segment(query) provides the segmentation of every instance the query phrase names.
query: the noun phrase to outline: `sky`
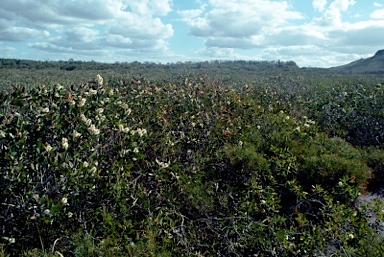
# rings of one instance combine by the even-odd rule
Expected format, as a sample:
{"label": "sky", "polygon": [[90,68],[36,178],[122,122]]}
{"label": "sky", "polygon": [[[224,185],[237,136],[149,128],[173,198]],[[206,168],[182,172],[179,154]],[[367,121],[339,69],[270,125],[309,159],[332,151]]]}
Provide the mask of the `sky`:
{"label": "sky", "polygon": [[267,60],[294,61],[301,67],[332,67],[348,63],[355,60],[372,56],[377,51],[384,48],[384,0],[289,0],[283,1],[269,0],[37,0],[0,0],[0,58],[8,58],[57,61],[70,59],[113,63],[134,61],[162,63],[215,60]]}

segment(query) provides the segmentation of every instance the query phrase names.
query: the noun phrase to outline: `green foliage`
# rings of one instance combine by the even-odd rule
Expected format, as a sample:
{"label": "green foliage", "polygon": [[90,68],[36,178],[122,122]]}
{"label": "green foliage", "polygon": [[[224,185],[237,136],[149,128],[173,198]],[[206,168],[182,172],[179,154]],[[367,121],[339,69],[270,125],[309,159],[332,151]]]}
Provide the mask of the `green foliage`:
{"label": "green foliage", "polygon": [[[383,169],[384,154],[377,142],[366,148],[351,144],[350,132],[345,132],[344,122],[332,124],[323,120],[334,121],[330,108],[321,108],[330,104],[332,95],[322,85],[313,92],[296,83],[296,79],[277,75],[242,86],[233,86],[214,83],[204,76],[173,78],[171,82],[151,82],[143,77],[130,80],[112,76],[104,82],[101,77],[77,87],[66,79],[61,85],[54,83],[26,87],[13,85],[12,90],[0,93],[0,201],[1,207],[0,256],[160,256],[311,256],[322,254],[378,255],[382,249],[382,239],[378,233],[383,214],[383,207],[378,201],[370,206],[355,206],[354,200],[374,184],[379,185]],[[374,104],[366,108],[367,114],[378,109],[382,89],[371,89]],[[349,108],[354,101],[366,106],[367,102],[361,102],[360,95],[356,94],[343,108]],[[285,66],[272,64],[271,68],[281,71]],[[348,126],[366,126],[349,120]],[[374,225],[370,219],[374,213],[377,218]],[[315,102],[311,97],[323,93]],[[239,67],[256,64],[238,63]],[[352,107],[348,117],[356,112]]]}

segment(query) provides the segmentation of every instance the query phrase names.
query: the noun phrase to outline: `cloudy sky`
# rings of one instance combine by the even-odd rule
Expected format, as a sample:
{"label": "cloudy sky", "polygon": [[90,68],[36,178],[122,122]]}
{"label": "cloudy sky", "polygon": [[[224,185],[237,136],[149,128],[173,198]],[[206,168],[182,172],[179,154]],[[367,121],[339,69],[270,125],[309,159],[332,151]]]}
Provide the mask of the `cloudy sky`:
{"label": "cloudy sky", "polygon": [[93,60],[103,62],[147,61],[164,63],[182,61],[194,61],[218,59],[231,60],[239,59],[248,60],[270,60],[295,61],[299,66],[316,67],[329,67],[344,64],[354,60],[371,56],[379,49],[384,49],[384,0],[289,0],[283,1],[271,0],[40,0],[0,0],[0,58],[8,58],[46,60]]}

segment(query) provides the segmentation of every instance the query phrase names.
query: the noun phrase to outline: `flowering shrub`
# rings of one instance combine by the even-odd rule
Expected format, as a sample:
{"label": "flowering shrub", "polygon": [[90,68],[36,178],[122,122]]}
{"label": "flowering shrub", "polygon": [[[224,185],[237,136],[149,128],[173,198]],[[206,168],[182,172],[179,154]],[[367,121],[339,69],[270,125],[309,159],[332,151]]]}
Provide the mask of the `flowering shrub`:
{"label": "flowering shrub", "polygon": [[298,90],[285,95],[274,87],[249,85],[245,88],[231,87],[209,82],[202,78],[181,78],[177,81],[158,84],[142,79],[128,83],[108,81],[97,75],[96,82],[79,86],[39,86],[28,88],[15,86],[12,91],[0,93],[0,164],[1,170],[0,193],[0,255],[51,256],[248,256],[309,256],[340,253],[360,254],[381,252],[383,240],[378,234],[379,228],[369,222],[369,215],[376,215],[378,224],[383,217],[383,205],[377,201],[374,206],[355,206],[354,200],[367,189],[367,183],[372,181],[383,168],[384,152],[378,148],[360,149],[335,136],[324,126],[322,113],[317,115],[309,109],[298,110],[298,106],[303,100],[292,101],[292,97],[300,97]]}

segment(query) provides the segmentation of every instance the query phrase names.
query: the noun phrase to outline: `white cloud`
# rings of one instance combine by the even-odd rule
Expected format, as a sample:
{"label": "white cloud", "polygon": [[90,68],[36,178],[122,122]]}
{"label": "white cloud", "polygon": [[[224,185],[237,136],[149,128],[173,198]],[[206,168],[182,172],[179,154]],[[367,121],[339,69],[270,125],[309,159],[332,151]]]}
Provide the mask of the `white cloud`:
{"label": "white cloud", "polygon": [[264,46],[272,45],[291,46],[300,46],[315,45],[319,46],[327,44],[328,39],[325,32],[315,26],[313,26],[306,24],[308,25],[285,27],[274,31],[269,35],[268,35],[266,40]]}
{"label": "white cloud", "polygon": [[235,59],[234,56],[234,49],[230,48],[209,47],[208,47],[196,51],[196,54],[205,56],[211,59],[228,59],[232,58]]}
{"label": "white cloud", "polygon": [[376,10],[372,13],[370,15],[371,18],[374,19],[384,19],[384,9],[379,9],[381,10]]}
{"label": "white cloud", "polygon": [[[99,49],[108,49],[112,52],[122,48],[146,51],[146,48],[151,48],[157,51],[167,51],[167,45],[164,40],[173,35],[173,29],[171,24],[166,24],[160,19],[171,12],[171,0],[93,0],[81,1],[69,0],[65,1],[53,0],[1,0],[0,12],[2,19],[0,19],[0,39],[4,41],[24,41],[28,39],[35,40],[29,46],[42,51],[73,52],[80,51],[84,54],[88,54]],[[48,38],[50,34],[55,36]]]}
{"label": "white cloud", "polygon": [[302,19],[303,17],[299,12],[291,11],[291,6],[285,1],[248,0],[229,1],[227,0],[210,0],[210,10],[198,16],[198,11],[188,12],[184,10],[181,14],[190,27],[190,34],[197,37],[201,37],[206,39],[206,45],[210,47],[235,48],[240,48],[244,49],[256,47],[260,44],[260,39],[259,35],[265,31],[288,24],[292,20]]}
{"label": "white cloud", "polygon": [[323,16],[320,18],[316,19],[317,24],[321,25],[322,26],[333,26],[337,27],[342,26],[342,13],[348,11],[349,7],[355,4],[355,0],[334,0],[329,6],[328,8],[323,11]]}
{"label": "white cloud", "polygon": [[50,34],[49,33],[48,31],[41,31],[39,30],[22,27],[16,27],[8,26],[10,27],[6,27],[1,31],[0,32],[0,40],[18,42],[26,40],[32,38],[48,38]]}
{"label": "white cloud", "polygon": [[382,7],[383,5],[383,4],[376,2],[373,3],[375,7]]}
{"label": "white cloud", "polygon": [[118,3],[109,5],[110,9],[114,11],[112,13],[116,14],[116,12],[130,12],[135,13],[139,15],[147,17],[148,16],[165,16],[172,11],[171,5],[168,0],[139,0],[141,1],[133,0],[110,0]]}
{"label": "white cloud", "polygon": [[202,14],[204,10],[200,9],[193,9],[191,10],[181,10],[177,12],[181,17],[181,20],[188,23],[192,23],[193,21],[193,19],[195,19]]}
{"label": "white cloud", "polygon": [[314,9],[318,11],[323,12],[327,3],[327,0],[313,0],[312,5]]}
{"label": "white cloud", "polygon": [[4,56],[2,57],[6,57],[8,54],[16,52],[17,50],[16,48],[5,45],[1,42],[0,43],[0,51]]}
{"label": "white cloud", "polygon": [[329,32],[329,37],[333,39],[333,46],[340,48],[347,46],[369,46],[377,49],[381,48],[384,41],[384,22],[380,21],[381,22],[368,21],[370,22],[360,22],[352,24],[346,25],[346,27],[341,30],[334,30]]}

